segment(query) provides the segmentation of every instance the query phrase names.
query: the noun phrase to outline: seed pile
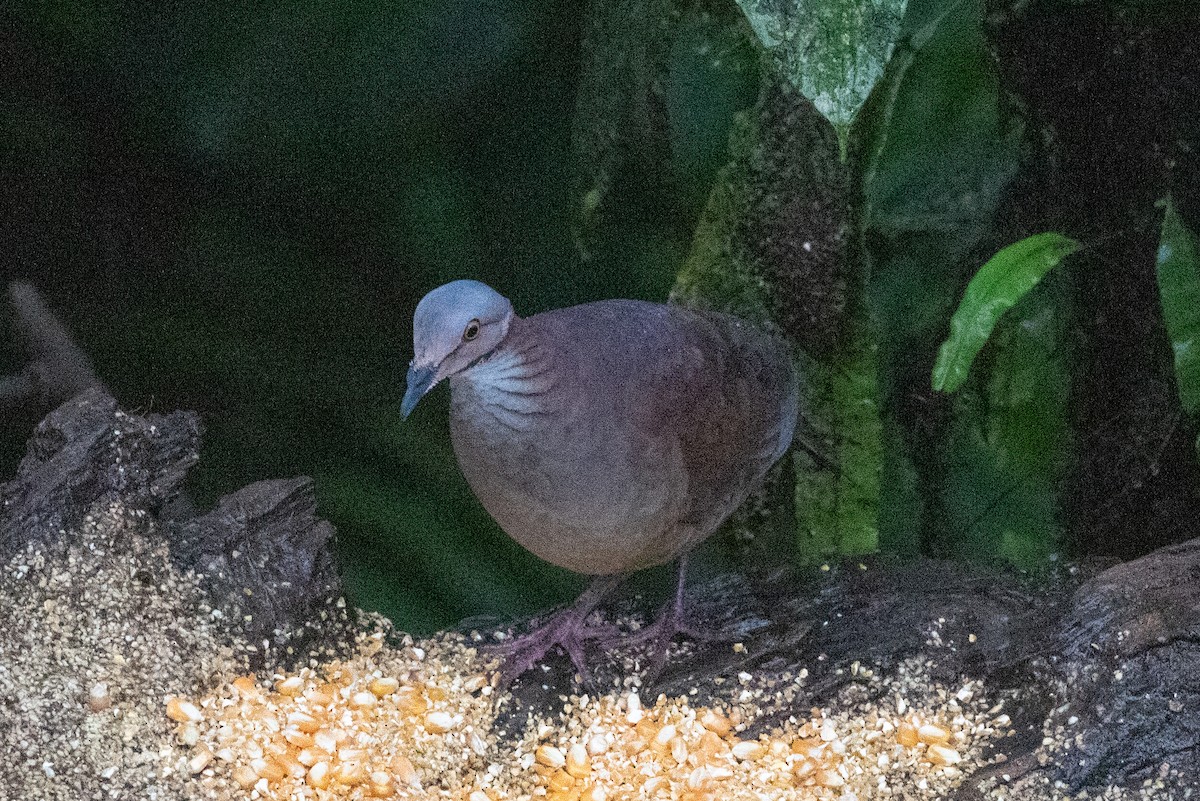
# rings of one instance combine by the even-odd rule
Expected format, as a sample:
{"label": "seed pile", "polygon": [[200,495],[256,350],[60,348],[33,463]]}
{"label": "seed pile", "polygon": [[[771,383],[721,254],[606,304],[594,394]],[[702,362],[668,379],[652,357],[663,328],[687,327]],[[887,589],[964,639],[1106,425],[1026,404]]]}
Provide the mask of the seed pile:
{"label": "seed pile", "polygon": [[88,514],[77,531],[63,532],[61,543],[24,547],[0,566],[0,799],[36,799],[42,801],[143,798],[189,798],[188,778],[161,769],[174,750],[170,729],[163,725],[161,700],[164,694],[185,692],[205,678],[235,670],[245,661],[206,624],[210,611],[193,581],[171,569],[165,543],[148,534],[150,517],[101,504]]}
{"label": "seed pile", "polygon": [[[483,666],[461,639],[419,640],[380,637],[380,621],[358,639],[358,654],[337,664],[310,662],[305,670],[255,679],[245,675],[255,645],[232,640],[204,599],[196,577],[177,573],[151,517],[114,506],[97,508],[58,544],[25,547],[0,565],[0,754],[0,798],[66,801],[154,798],[166,801],[372,798],[390,789],[396,799],[621,801],[626,798],[801,800],[933,799],[946,797],[980,766],[983,746],[1010,732],[1007,718],[981,685],[941,686],[930,664],[917,659],[889,667],[885,677],[851,665],[852,682],[823,709],[797,714],[809,692],[804,674],[745,674],[713,684],[720,708],[692,707],[685,698],[631,701],[632,676],[620,697],[564,697],[562,709],[531,720],[523,731],[498,731],[493,715],[498,695],[483,680]],[[1011,776],[999,767],[979,790],[988,799],[1055,801],[1087,798],[1156,801],[1194,796],[1195,783],[1187,764],[1164,763],[1139,787],[1090,789],[1080,794],[1015,765]],[[325,790],[273,773],[275,738],[288,730],[298,751],[321,748],[328,755]],[[1086,735],[1072,729],[1074,710],[1055,710],[1033,759],[1049,765],[1065,757],[1064,743]],[[324,718],[304,705],[325,700]]]}
{"label": "seed pile", "polygon": [[385,630],[359,636],[357,655],[348,661],[307,667],[293,674],[278,674],[263,683],[248,675],[236,678],[216,694],[195,702],[175,696],[166,701],[166,715],[178,724],[178,740],[190,748],[185,768],[208,788],[239,788],[243,795],[266,799],[362,799],[425,796],[426,777],[439,789],[457,793],[469,789],[472,775],[482,773],[486,734],[491,718],[490,684],[482,673],[463,673],[449,666],[471,664],[470,654],[450,643],[431,643],[432,654],[406,637],[399,649],[384,647]]}
{"label": "seed pile", "polygon": [[814,708],[806,721],[791,720],[778,731],[751,738],[741,737],[749,722],[741,709],[692,708],[685,700],[660,697],[652,709],[644,709],[636,693],[623,698],[579,699],[574,716],[562,727],[547,727],[545,734],[559,739],[543,741],[522,757],[522,765],[538,776],[537,786],[549,801],[602,801],[638,797],[707,801],[718,799],[867,799],[903,793],[904,797],[937,796],[956,785],[963,775],[957,765],[967,758],[977,759],[982,742],[1002,735],[1009,721],[996,709],[968,713],[949,707],[939,716],[906,708],[851,718]]}
{"label": "seed pile", "polygon": [[227,787],[243,797],[273,799],[463,798],[473,801],[544,798],[548,801],[605,801],[635,797],[707,801],[718,799],[853,800],[890,796],[938,798],[962,780],[961,762],[978,759],[983,744],[1004,735],[1009,724],[999,705],[988,708],[970,682],[951,695],[943,690],[940,707],[916,709],[897,696],[886,710],[875,703],[856,716],[815,709],[802,721],[793,717],[771,734],[746,735],[759,709],[748,702],[722,709],[690,706],[686,698],[660,698],[645,709],[638,694],[572,697],[556,720],[533,721],[516,749],[502,747],[491,732],[492,687],[482,672],[454,673],[447,664],[477,664],[464,646],[448,641],[431,646],[460,651],[453,660],[440,652],[435,659],[408,639],[399,651],[385,647],[379,632],[360,640],[360,654],[347,662],[309,668],[262,683],[240,676],[219,693],[196,702],[174,697],[167,702],[166,715],[177,722],[180,742],[190,747],[185,767],[209,788]]}

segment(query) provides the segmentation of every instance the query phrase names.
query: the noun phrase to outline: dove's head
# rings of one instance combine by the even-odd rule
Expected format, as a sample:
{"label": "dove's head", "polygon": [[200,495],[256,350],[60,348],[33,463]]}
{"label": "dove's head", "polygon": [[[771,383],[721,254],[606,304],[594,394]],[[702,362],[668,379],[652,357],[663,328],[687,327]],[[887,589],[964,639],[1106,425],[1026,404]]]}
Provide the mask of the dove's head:
{"label": "dove's head", "polygon": [[414,357],[408,370],[406,391],[401,408],[402,416],[406,418],[424,395],[442,380],[465,370],[492,352],[506,336],[514,315],[510,301],[485,284],[472,280],[458,280],[433,289],[419,303],[414,314]]}

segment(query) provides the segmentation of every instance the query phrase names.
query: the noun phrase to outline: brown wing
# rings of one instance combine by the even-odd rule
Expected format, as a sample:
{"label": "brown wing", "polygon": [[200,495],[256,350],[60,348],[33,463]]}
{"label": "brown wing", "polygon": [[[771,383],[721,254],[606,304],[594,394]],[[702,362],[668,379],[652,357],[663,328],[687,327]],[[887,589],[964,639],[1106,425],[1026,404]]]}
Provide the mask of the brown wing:
{"label": "brown wing", "polygon": [[[545,487],[528,492],[550,498],[542,505],[571,520],[578,541],[587,533],[589,554],[606,553],[605,568],[636,569],[669,561],[712,533],[745,497],[789,445],[796,420],[796,386],[786,345],[735,318],[634,301],[604,301],[538,315],[522,323],[523,335],[553,353],[556,413],[545,420],[532,447],[539,450],[536,459],[518,458],[530,475],[509,476],[523,485],[537,484],[538,465],[553,465]],[[553,531],[541,539],[555,543],[563,537]],[[587,572],[602,572],[597,557]]]}
{"label": "brown wing", "polygon": [[658,342],[668,344],[656,358],[648,359],[639,380],[648,396],[644,404],[630,404],[643,412],[638,424],[650,437],[666,436],[675,438],[687,478],[687,492],[679,525],[690,530],[688,548],[709,535],[733,512],[790,444],[797,416],[797,386],[792,364],[784,343],[731,316],[672,308],[662,321],[664,328]]}

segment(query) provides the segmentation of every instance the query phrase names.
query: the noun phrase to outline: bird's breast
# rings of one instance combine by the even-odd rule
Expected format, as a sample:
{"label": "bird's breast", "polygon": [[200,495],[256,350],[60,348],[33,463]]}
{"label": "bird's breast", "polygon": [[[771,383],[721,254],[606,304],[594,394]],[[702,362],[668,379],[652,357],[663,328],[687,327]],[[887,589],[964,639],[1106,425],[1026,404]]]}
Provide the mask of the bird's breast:
{"label": "bird's breast", "polygon": [[[553,383],[518,378],[502,363],[484,371],[452,381],[451,430],[454,449],[465,477],[483,506],[509,535],[538,556],[560,566],[587,574],[620,572],[670,559],[673,553],[647,555],[648,543],[674,524],[681,511],[671,505],[684,494],[676,484],[684,476],[670,467],[680,461],[667,442],[630,437],[603,409],[603,402],[578,391],[578,385],[570,380]],[[645,476],[647,464],[655,468],[654,476]]]}

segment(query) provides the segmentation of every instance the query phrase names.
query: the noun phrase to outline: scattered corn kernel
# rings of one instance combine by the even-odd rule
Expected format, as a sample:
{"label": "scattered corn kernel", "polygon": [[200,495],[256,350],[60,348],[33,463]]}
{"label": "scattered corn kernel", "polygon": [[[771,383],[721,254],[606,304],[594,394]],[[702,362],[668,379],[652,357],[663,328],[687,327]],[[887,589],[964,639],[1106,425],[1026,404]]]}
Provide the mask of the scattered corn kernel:
{"label": "scattered corn kernel", "polygon": [[263,758],[251,760],[250,767],[259,778],[264,778],[269,781],[277,781],[283,778],[285,774],[284,770],[277,762]]}
{"label": "scattered corn kernel", "polygon": [[732,724],[726,716],[717,711],[712,709],[707,709],[701,717],[699,723],[706,729],[722,737],[726,736],[732,730]]}
{"label": "scattered corn kernel", "polygon": [[735,758],[739,760],[755,760],[761,758],[766,752],[766,748],[760,743],[756,741],[739,741],[732,746],[732,753]]}
{"label": "scattered corn kernel", "polygon": [[404,754],[397,754],[392,759],[390,763],[390,767],[397,779],[402,783],[418,791],[423,790],[423,785],[411,761]]}
{"label": "scattered corn kernel", "polygon": [[929,724],[927,723],[920,726],[917,732],[918,738],[921,742],[928,744],[942,744],[948,742],[950,735],[949,731],[935,724]]}
{"label": "scattered corn kernel", "polygon": [[188,766],[191,773],[197,774],[203,771],[211,762],[213,758],[213,753],[206,746],[202,746],[195,749],[188,761]]}
{"label": "scattered corn kernel", "polygon": [[536,749],[535,754],[535,758],[538,763],[545,766],[553,768],[560,768],[565,767],[566,761],[565,755],[557,748],[551,745],[547,745],[543,744]]}
{"label": "scattered corn kernel", "polygon": [[333,733],[326,729],[322,729],[313,734],[313,743],[315,747],[326,754],[331,755],[335,754],[337,750],[337,738]]}
{"label": "scattered corn kernel", "polygon": [[287,696],[294,696],[299,694],[304,688],[304,682],[302,678],[298,676],[290,676],[278,680],[275,685],[275,689],[279,694]]}
{"label": "scattered corn kernel", "polygon": [[383,698],[395,692],[400,686],[399,680],[393,677],[377,677],[369,683],[368,688],[371,693],[378,698]]}
{"label": "scattered corn kernel", "polygon": [[112,699],[109,693],[108,683],[102,682],[98,682],[89,689],[87,700],[88,707],[94,712],[100,712],[112,707]]}
{"label": "scattered corn kernel", "polygon": [[824,769],[817,772],[816,777],[816,783],[827,788],[836,788],[844,786],[846,780],[836,770]]}
{"label": "scattered corn kernel", "polygon": [[195,704],[177,697],[172,697],[168,699],[166,707],[166,713],[169,718],[177,722],[199,722],[203,720],[203,715]]}
{"label": "scattered corn kernel", "polygon": [[455,726],[454,718],[448,713],[443,711],[435,711],[427,714],[424,719],[425,728],[432,733],[439,734],[445,733],[451,731]]}
{"label": "scattered corn kernel", "polygon": [[928,754],[931,762],[945,766],[954,765],[961,762],[961,756],[957,750],[941,744],[931,744],[928,749]]}
{"label": "scattered corn kernel", "polygon": [[608,801],[608,792],[602,787],[597,785],[593,785],[586,788],[581,792],[580,801]]}
{"label": "scattered corn kernel", "polygon": [[655,736],[653,742],[655,746],[664,751],[670,744],[673,738],[676,736],[677,730],[676,726],[672,724],[667,724],[661,728]]}
{"label": "scattered corn kernel", "polygon": [[249,790],[258,781],[259,777],[250,766],[242,764],[235,767],[232,772],[231,776],[236,783],[245,790]]}
{"label": "scattered corn kernel", "polygon": [[329,762],[318,762],[309,769],[305,779],[308,784],[315,789],[327,789],[332,780],[332,771]]}
{"label": "scattered corn kernel", "polygon": [[387,798],[392,797],[395,793],[395,788],[391,775],[383,771],[375,771],[370,774],[367,792],[370,796],[381,798]]}
{"label": "scattered corn kernel", "polygon": [[335,780],[343,784],[354,786],[365,783],[368,779],[368,773],[362,763],[358,762],[350,762],[340,761],[333,769],[333,776]]}
{"label": "scattered corn kernel", "polygon": [[580,744],[573,744],[568,750],[565,761],[565,767],[567,772],[572,776],[578,778],[583,778],[589,775],[591,771],[590,766],[590,760],[586,748]]}
{"label": "scattered corn kernel", "polygon": [[241,695],[251,695],[259,692],[259,688],[253,675],[244,675],[233,680],[232,685]]}
{"label": "scattered corn kernel", "polygon": [[297,731],[311,735],[319,730],[321,726],[320,722],[312,715],[303,711],[296,711],[288,714],[286,718],[288,726],[293,727]]}
{"label": "scattered corn kernel", "polygon": [[196,746],[200,738],[200,729],[196,723],[190,721],[180,725],[177,735],[180,742],[184,745],[190,747]]}
{"label": "scattered corn kernel", "polygon": [[575,786],[575,778],[562,769],[558,769],[551,774],[547,785],[548,789],[553,793],[564,793],[569,791]]}
{"label": "scattered corn kernel", "polygon": [[672,739],[670,746],[670,752],[671,756],[678,764],[682,764],[686,762],[688,757],[688,751],[687,746],[682,737],[677,736]]}

